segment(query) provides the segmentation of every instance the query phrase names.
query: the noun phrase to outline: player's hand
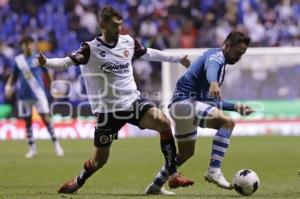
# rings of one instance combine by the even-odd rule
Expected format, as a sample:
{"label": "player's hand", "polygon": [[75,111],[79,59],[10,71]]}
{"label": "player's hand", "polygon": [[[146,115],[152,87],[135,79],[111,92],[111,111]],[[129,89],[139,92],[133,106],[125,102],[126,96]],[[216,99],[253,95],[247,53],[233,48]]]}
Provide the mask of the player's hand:
{"label": "player's hand", "polygon": [[187,68],[190,64],[190,60],[189,60],[187,55],[186,55],[180,59],[180,63],[186,67]]}
{"label": "player's hand", "polygon": [[39,53],[36,57],[39,65],[42,66],[44,66],[46,63],[46,56],[41,52],[39,52]]}
{"label": "player's hand", "polygon": [[241,115],[243,116],[247,116],[255,112],[250,106],[243,104],[238,104],[235,106],[236,112],[237,112]]}
{"label": "player's hand", "polygon": [[220,99],[220,90],[219,83],[215,81],[214,81],[212,82],[211,83],[209,89],[209,96],[215,98]]}
{"label": "player's hand", "polygon": [[13,95],[13,89],[10,85],[6,85],[8,86],[5,86],[5,95],[7,99],[11,99]]}

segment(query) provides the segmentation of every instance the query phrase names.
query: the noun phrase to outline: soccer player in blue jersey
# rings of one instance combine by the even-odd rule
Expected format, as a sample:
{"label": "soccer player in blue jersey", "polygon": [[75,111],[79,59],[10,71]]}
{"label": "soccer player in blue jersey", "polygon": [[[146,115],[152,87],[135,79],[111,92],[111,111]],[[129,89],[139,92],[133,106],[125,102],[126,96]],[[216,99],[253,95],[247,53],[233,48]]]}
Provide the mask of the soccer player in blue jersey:
{"label": "soccer player in blue jersey", "polygon": [[32,111],[33,105],[40,115],[43,121],[47,128],[54,146],[55,151],[57,156],[63,156],[64,152],[54,133],[53,127],[51,123],[49,107],[48,100],[46,96],[45,87],[43,80],[43,73],[47,73],[46,69],[38,66],[35,60],[36,56],[34,49],[34,39],[28,36],[22,39],[21,44],[22,49],[22,53],[15,57],[15,66],[12,74],[9,78],[5,88],[5,94],[7,98],[11,98],[13,94],[13,85],[19,80],[17,95],[18,93],[18,113],[20,117],[25,120],[26,129],[26,133],[28,141],[29,149],[28,153],[24,156],[27,158],[31,158],[37,155],[36,147],[33,136],[32,125]]}
{"label": "soccer player in blue jersey", "polygon": [[[181,165],[189,159],[194,154],[195,146],[195,142],[197,131],[197,127],[217,129],[217,132],[213,139],[211,157],[208,170],[203,176],[208,182],[213,183],[222,188],[228,189],[232,188],[230,184],[225,178],[221,170],[221,164],[229,145],[231,135],[235,124],[234,120],[223,112],[223,110],[239,112],[242,115],[250,115],[253,111],[249,106],[222,101],[220,95],[220,88],[225,76],[225,66],[234,64],[240,60],[242,56],[246,51],[251,39],[240,32],[233,31],[227,36],[222,48],[217,48],[209,49],[196,59],[178,81],[176,87],[169,109],[171,116],[175,123],[175,135],[178,145],[177,166]],[[162,187],[168,178],[168,174],[164,166],[146,190],[146,194],[163,194]]]}

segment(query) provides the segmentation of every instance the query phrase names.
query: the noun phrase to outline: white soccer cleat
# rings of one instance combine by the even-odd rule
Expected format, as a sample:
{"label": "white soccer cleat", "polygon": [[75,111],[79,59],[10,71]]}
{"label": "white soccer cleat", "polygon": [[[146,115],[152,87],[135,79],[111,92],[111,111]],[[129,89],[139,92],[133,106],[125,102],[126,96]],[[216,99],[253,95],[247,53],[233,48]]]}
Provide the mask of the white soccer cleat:
{"label": "white soccer cleat", "polygon": [[25,154],[25,158],[32,158],[37,155],[36,145],[35,147],[34,145],[29,147],[29,151]]}
{"label": "white soccer cleat", "polygon": [[166,190],[164,187],[160,187],[152,183],[149,185],[148,186],[145,191],[145,194],[162,195],[175,195],[176,193]]}
{"label": "white soccer cleat", "polygon": [[59,142],[57,141],[55,142],[54,143],[54,147],[56,155],[62,157],[60,156],[64,156],[64,151]]}
{"label": "white soccer cleat", "polygon": [[210,183],[216,184],[219,187],[225,189],[231,189],[233,188],[231,184],[226,180],[223,174],[220,170],[216,170],[212,171],[207,171],[204,175],[205,180]]}

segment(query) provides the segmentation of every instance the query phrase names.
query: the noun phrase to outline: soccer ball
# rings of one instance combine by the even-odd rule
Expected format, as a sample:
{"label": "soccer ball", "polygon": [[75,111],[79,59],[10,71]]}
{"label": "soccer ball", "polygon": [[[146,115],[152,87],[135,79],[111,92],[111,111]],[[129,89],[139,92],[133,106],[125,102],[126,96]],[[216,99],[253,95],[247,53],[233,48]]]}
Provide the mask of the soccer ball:
{"label": "soccer ball", "polygon": [[260,183],[258,175],[252,170],[248,169],[244,169],[239,171],[235,174],[235,175],[233,179],[232,184],[233,185],[235,190],[240,194],[245,196],[253,194],[258,188]]}

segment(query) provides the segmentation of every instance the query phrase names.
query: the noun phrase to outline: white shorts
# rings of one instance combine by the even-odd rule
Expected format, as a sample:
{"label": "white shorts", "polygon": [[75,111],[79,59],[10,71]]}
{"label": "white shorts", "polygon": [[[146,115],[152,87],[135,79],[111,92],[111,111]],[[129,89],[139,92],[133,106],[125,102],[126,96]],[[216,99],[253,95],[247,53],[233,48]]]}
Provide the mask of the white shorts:
{"label": "white shorts", "polygon": [[42,114],[46,114],[50,113],[48,101],[44,102],[42,102],[39,100],[19,100],[18,103],[18,113],[19,117],[28,117],[32,115],[32,110],[33,106],[35,107],[38,113]]}
{"label": "white shorts", "polygon": [[176,102],[171,105],[169,111],[171,117],[174,121],[175,125],[175,138],[180,142],[184,141],[195,140],[197,136],[197,128],[200,127],[204,128],[204,123],[207,118],[215,108],[212,106],[208,104],[197,101],[185,100],[177,102]]}

